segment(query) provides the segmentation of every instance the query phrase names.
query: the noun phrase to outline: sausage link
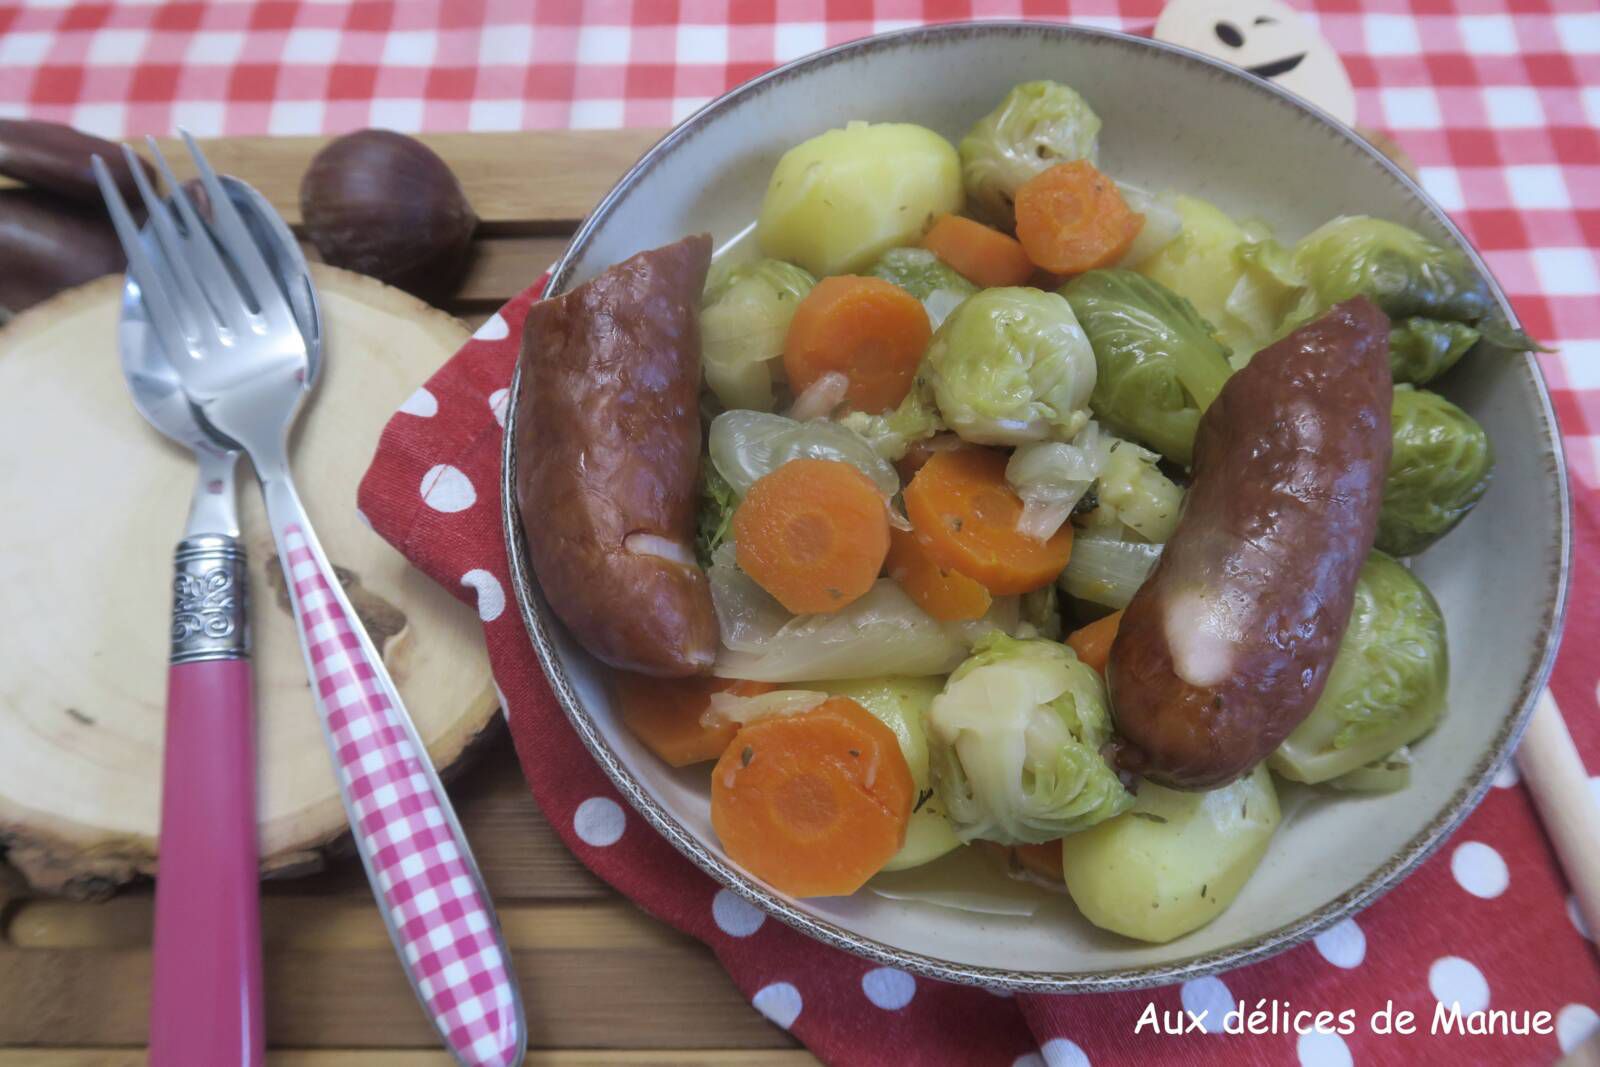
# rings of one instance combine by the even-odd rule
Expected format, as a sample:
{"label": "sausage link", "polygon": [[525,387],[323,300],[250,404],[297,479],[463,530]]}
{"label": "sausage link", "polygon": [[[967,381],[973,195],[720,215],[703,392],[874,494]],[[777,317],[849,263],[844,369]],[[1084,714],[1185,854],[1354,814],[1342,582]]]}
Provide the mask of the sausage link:
{"label": "sausage link", "polygon": [[1321,693],[1351,612],[1356,574],[1372,547],[1390,452],[1392,384],[1387,355],[1388,320],[1371,302],[1357,297],[1257,354],[1231,378],[1199,422],[1192,482],[1180,521],[1153,574],[1126,608],[1107,667],[1120,742],[1116,758],[1123,768],[1170,787],[1203,789],[1231,782],[1264,758],[1309,714]]}

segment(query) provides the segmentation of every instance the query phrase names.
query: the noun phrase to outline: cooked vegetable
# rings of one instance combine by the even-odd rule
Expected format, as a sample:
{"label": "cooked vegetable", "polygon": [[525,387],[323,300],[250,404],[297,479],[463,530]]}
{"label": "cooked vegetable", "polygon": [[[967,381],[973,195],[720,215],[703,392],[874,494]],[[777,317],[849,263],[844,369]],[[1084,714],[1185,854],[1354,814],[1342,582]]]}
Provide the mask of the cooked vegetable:
{"label": "cooked vegetable", "polygon": [[1098,927],[1147,942],[1164,943],[1207,924],[1230,905],[1260,861],[1281,817],[1270,774],[1259,765],[1251,774],[1227,786],[1207,792],[1178,791],[1143,782],[1129,812],[1063,841],[1063,870],[1068,891],[1086,919]]}
{"label": "cooked vegetable", "polygon": [[1061,839],[1043,843],[1014,845],[1011,850],[1018,864],[1027,872],[1050,883],[1059,884],[1063,881],[1062,847]]}
{"label": "cooked vegetable", "polygon": [[939,218],[923,239],[923,247],[935,253],[941,260],[979,288],[1023,285],[1032,277],[1035,268],[1020,243],[1007,235],[973,220],[954,215],[944,215]]}
{"label": "cooked vegetable", "polygon": [[1081,661],[1087,664],[1103,675],[1110,656],[1111,647],[1116,635],[1122,616],[1122,611],[1118,610],[1078,629],[1067,637],[1066,642],[1073,650]]}
{"label": "cooked vegetable", "polygon": [[781,357],[790,323],[798,306],[815,284],[815,279],[803,269],[776,259],[762,259],[735,267],[709,280],[701,306],[702,366],[708,386],[726,408],[768,411],[773,407],[773,361]]}
{"label": "cooked vegetable", "polygon": [[1120,523],[1148,541],[1160,544],[1170,539],[1177,525],[1182,509],[1183,493],[1158,467],[1156,454],[1126,441],[1114,441],[1096,487],[1099,510],[1115,515]]}
{"label": "cooked vegetable", "polygon": [[1062,633],[1062,622],[1057,591],[1054,583],[1024,594],[1019,598],[1020,622],[1014,636],[1029,638],[1043,638],[1051,640],[1060,640]]}
{"label": "cooked vegetable", "polygon": [[898,285],[922,302],[933,328],[937,329],[960,303],[977,291],[977,287],[948,266],[933,253],[924,248],[894,248],[886,252],[866,273]]}
{"label": "cooked vegetable", "polygon": [[1401,791],[1410,785],[1413,760],[1409,748],[1403,747],[1368,764],[1322,783],[1327,787],[1341,792],[1360,793],[1388,793]]}
{"label": "cooked vegetable", "polygon": [[1082,830],[1127,809],[1133,800],[1099,750],[1111,739],[1111,722],[1101,678],[1063,645],[1049,640],[1018,640],[996,633],[978,642],[973,656],[956,669],[925,715],[934,783],[957,834],[964,842],[982,838],[1004,844],[1039,843]]}
{"label": "cooked vegetable", "polygon": [[823,278],[801,302],[793,317],[784,346],[783,361],[791,388],[801,392],[823,375],[835,371],[850,379],[844,401],[851,409],[876,414],[897,406],[906,396],[932,334],[927,314],[917,299],[895,284],[873,277],[843,276]]}
{"label": "cooked vegetable", "polygon": [[719,758],[738,730],[738,723],[706,714],[713,694],[726,691],[742,697],[753,697],[774,690],[772,684],[705,677],[663,679],[617,671],[613,679],[623,725],[663,761],[676,768]]}
{"label": "cooked vegetable", "polygon": [[915,796],[911,773],[892,730],[851,699],[837,696],[802,714],[761,719],[741,729],[712,772],[712,824],[729,858],[780,891],[795,896],[830,896],[851,894],[901,849]]}
{"label": "cooked vegetable", "polygon": [[1352,772],[1413,741],[1432,729],[1443,711],[1448,677],[1448,654],[1443,616],[1425,585],[1407,569],[1383,552],[1373,552],[1360,571],[1350,621],[1324,689],[1313,710],[1269,758],[1270,767],[1279,774],[1298,781],[1318,783]]}
{"label": "cooked vegetable", "polygon": [[738,497],[746,494],[754,483],[790,461],[803,458],[833,460],[849,464],[865,474],[886,498],[898,492],[901,484],[893,467],[878,455],[864,439],[838,423],[825,420],[800,421],[765,412],[735,410],[722,413],[712,421],[708,435],[708,451],[713,465]]}
{"label": "cooked vegetable", "polygon": [[1019,446],[1006,465],[1006,480],[1024,503],[1019,519],[1017,531],[1035,540],[1046,541],[1059,530],[1103,471],[1110,454],[1111,439],[1101,433],[1092,419],[1071,442],[1033,442]]}
{"label": "cooked vegetable", "polygon": [[790,149],[780,160],[769,181],[757,225],[757,239],[764,255],[798,264],[819,277],[863,270],[890,247],[915,244],[936,216],[961,210],[963,200],[959,158],[954,147],[933,131],[912,124],[851,122],[844,128],[827,131]]}
{"label": "cooked vegetable", "polygon": [[1162,545],[1131,541],[1093,531],[1081,531],[1075,536],[1071,558],[1059,581],[1060,587],[1071,597],[1114,608],[1124,608],[1155,567],[1162,551]]}
{"label": "cooked vegetable", "polygon": [[838,611],[867,592],[874,585],[888,550],[889,527],[885,502],[877,487],[855,467],[835,460],[795,459],[755,482],[736,510],[732,526],[739,567],[790,611],[799,614]]}
{"label": "cooked vegetable", "polygon": [[1154,193],[1120,180],[1115,183],[1130,211],[1144,217],[1144,223],[1134,241],[1116,264],[1120,267],[1135,268],[1166,246],[1178,236],[1182,228],[1182,217],[1177,206],[1177,198],[1169,193]]}
{"label": "cooked vegetable", "polygon": [[1486,280],[1459,252],[1443,248],[1402,225],[1366,216],[1343,216],[1327,222],[1295,245],[1294,261],[1307,278],[1323,308],[1361,294],[1367,296],[1394,320],[1417,315],[1472,323],[1490,313],[1494,306]]}
{"label": "cooked vegetable", "polygon": [[1452,368],[1465,353],[1477,343],[1481,335],[1477,329],[1462,323],[1411,316],[1393,323],[1390,334],[1390,353],[1391,369],[1396,383],[1425,384]]}
{"label": "cooked vegetable", "polygon": [[1231,344],[1221,329],[1228,300],[1243,271],[1237,252],[1246,242],[1245,232],[1228,216],[1209,202],[1190,196],[1177,196],[1176,203],[1182,222],[1179,235],[1138,267],[1138,272],[1186,299],[1201,317],[1217,331],[1224,344]]}
{"label": "cooked vegetable", "polygon": [[1327,679],[1347,622],[1356,580],[1375,534],[1390,440],[1387,430],[1392,391],[1387,361],[1388,321],[1371,302],[1357,297],[1264,350],[1233,376],[1199,422],[1193,476],[1179,520],[1154,571],[1126,607],[1107,670],[1120,735],[1119,766],[1173,788],[1204,789],[1228,783],[1249,771],[1309,715]]}
{"label": "cooked vegetable", "polygon": [[930,862],[958,847],[960,843],[930,785],[928,746],[923,715],[942,687],[942,679],[935,677],[884,677],[854,681],[819,683],[818,688],[854,700],[893,731],[910,771],[916,795],[903,846],[882,868],[887,871],[904,870]]}
{"label": "cooked vegetable", "polygon": [[[1067,301],[1056,294],[1021,287],[987,289],[966,300],[946,320],[934,336],[918,374],[920,387],[928,392],[942,422],[969,441],[982,444],[1014,445],[1039,440],[1070,440],[1089,420],[1087,405],[1095,384],[1095,356]],[[914,422],[913,409],[928,399],[915,392],[901,409]]]}
{"label": "cooked vegetable", "polygon": [[737,494],[711,461],[703,460],[701,465],[695,548],[696,559],[702,567],[709,567],[715,551],[729,536],[732,518],[738,503]]}
{"label": "cooked vegetable", "polygon": [[918,607],[892,579],[880,579],[867,594],[841,611],[818,615],[794,616],[734,565],[734,546],[724,545],[708,573],[724,646],[713,672],[720,676],[789,682],[811,679],[847,679],[891,675],[945,675],[963,660],[975,639],[996,628],[1010,632],[1017,627],[1017,599],[997,597],[984,620],[941,624]]}
{"label": "cooked vegetable", "polygon": [[519,392],[514,446],[516,495],[530,562],[550,607],[587,651],[610,666],[666,678],[707,673],[717,651],[717,623],[706,575],[695,562],[701,445],[699,348],[695,317],[710,260],[710,236],[702,234],[631,257],[561,296],[537,302],[528,309],[519,361],[524,379],[539,385]]}
{"label": "cooked vegetable", "polygon": [[416,139],[390,130],[364,129],[337,137],[317,152],[301,180],[299,199],[306,232],[325,262],[367,274],[429,300],[443,300],[455,292],[471,260],[472,240],[479,221],[454,173],[436,153]]}
{"label": "cooked vegetable", "polygon": [[1096,385],[1089,404],[1097,417],[1116,433],[1158,451],[1179,464],[1189,465],[1198,418],[1214,399],[1232,371],[1225,350],[1189,302],[1156,281],[1127,270],[1095,270],[1074,279],[1061,289],[1089,340],[1097,361]]}
{"label": "cooked vegetable", "polygon": [[1040,80],[1015,86],[992,112],[976,123],[959,144],[962,179],[972,206],[990,221],[1009,231],[1015,224],[1013,208],[1017,191],[1031,178],[1057,163],[1083,159],[1093,162],[1097,155],[1097,137],[1102,123],[1079,93],[1058,82]]}
{"label": "cooked vegetable", "polygon": [[1018,532],[1023,503],[1005,480],[1006,457],[992,450],[973,449],[936,454],[924,465],[903,492],[906,509],[922,548],[938,565],[962,573],[996,594],[1024,593],[1051,583],[1065,566],[1072,550],[1072,530],[1067,525],[1043,543]]}
{"label": "cooked vegetable", "polygon": [[1384,489],[1376,546],[1391,555],[1406,556],[1422,551],[1456,526],[1475,505],[1487,489],[1493,465],[1492,447],[1482,427],[1462,409],[1435,393],[1403,385],[1395,386],[1392,412],[1393,446]]}
{"label": "cooked vegetable", "polygon": [[929,555],[913,532],[891,529],[889,550],[885,563],[885,572],[929,615],[941,621],[961,621],[981,618],[989,611],[992,599],[990,592],[982,585],[957,571],[939,566]]}
{"label": "cooked vegetable", "polygon": [[1030,260],[1044,270],[1063,276],[1114,265],[1126,254],[1143,226],[1143,218],[1130,210],[1113,182],[1085,160],[1056,165],[1031,179],[1017,191],[1015,208],[1017,235]]}

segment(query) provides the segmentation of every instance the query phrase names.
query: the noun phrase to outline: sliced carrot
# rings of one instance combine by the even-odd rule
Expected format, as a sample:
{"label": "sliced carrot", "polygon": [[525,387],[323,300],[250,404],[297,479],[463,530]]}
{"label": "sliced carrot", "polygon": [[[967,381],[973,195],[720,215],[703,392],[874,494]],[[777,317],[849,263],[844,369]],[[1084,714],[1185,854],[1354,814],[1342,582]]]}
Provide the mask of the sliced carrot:
{"label": "sliced carrot", "polygon": [[1005,480],[1006,455],[991,449],[973,448],[933,454],[904,490],[905,509],[924,550],[939,565],[974,579],[996,595],[1020,594],[1044,587],[1056,578],[1069,561],[1073,531],[1069,523],[1044,543],[1019,533],[1016,525],[1024,504]]}
{"label": "sliced carrot", "polygon": [[910,442],[903,456],[893,464],[903,483],[909,482],[932,455],[944,451],[952,451],[973,446],[953,432],[940,432],[931,437]]}
{"label": "sliced carrot", "polygon": [[676,768],[719,758],[738,730],[738,723],[719,719],[708,725],[702,720],[709,709],[712,694],[726,690],[740,696],[756,696],[776,689],[772,683],[704,677],[665,679],[617,671],[614,683],[624,725],[661,759]]}
{"label": "sliced carrot", "polygon": [[1112,647],[1123,613],[1122,609],[1080,628],[1067,636],[1065,643],[1074,650],[1080,660],[1103,674],[1106,668]]}
{"label": "sliced carrot", "polygon": [[858,469],[840,461],[797,458],[756,481],[736,510],[732,522],[739,567],[792,613],[806,614],[837,611],[868,591],[879,574],[890,544],[886,504],[877,486]]}
{"label": "sliced carrot", "polygon": [[1075,274],[1115,264],[1131,245],[1143,225],[1144,217],[1130,210],[1113,182],[1084,159],[1057,165],[1035,176],[1017,190],[1015,202],[1018,238],[1033,263],[1054,274]]}
{"label": "sliced carrot", "polygon": [[712,772],[711,822],[725,850],[736,863],[782,892],[801,897],[846,895],[855,891],[898,851],[904,840],[915,790],[910,771],[893,732],[853,700],[836,696],[806,712],[757,720],[741,729]]}
{"label": "sliced carrot", "polygon": [[1049,881],[1060,882],[1064,881],[1063,866],[1063,853],[1061,841],[1055,840],[1039,844],[1026,844],[1015,846],[1014,850],[1016,858],[1022,867],[1036,875]]}
{"label": "sliced carrot", "polygon": [[843,402],[852,410],[876,414],[897,406],[910,390],[916,369],[932,336],[926,311],[917,299],[898,286],[877,277],[832,276],[822,279],[798,304],[785,339],[784,366],[791,387],[797,395],[828,371],[842,373],[850,382]]}
{"label": "sliced carrot", "polygon": [[989,591],[976,581],[956,571],[941,567],[930,558],[914,532],[891,529],[889,552],[885,562],[886,571],[922,609],[934,618],[943,621],[960,621],[980,618],[988,611],[992,601]]}
{"label": "sliced carrot", "polygon": [[946,264],[980,288],[1022,286],[1034,273],[1035,267],[1021,244],[1010,236],[975,221],[955,215],[944,215],[939,218],[923,238],[923,247],[933,252]]}

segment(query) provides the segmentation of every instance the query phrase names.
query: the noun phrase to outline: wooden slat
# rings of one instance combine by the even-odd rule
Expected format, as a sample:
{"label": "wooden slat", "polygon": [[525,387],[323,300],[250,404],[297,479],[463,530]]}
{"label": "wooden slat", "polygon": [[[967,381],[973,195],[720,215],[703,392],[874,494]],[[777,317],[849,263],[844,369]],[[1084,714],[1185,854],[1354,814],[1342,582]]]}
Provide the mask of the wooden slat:
{"label": "wooden slat", "polygon": [[[516,951],[514,961],[525,997],[532,1045],[541,1048],[697,1048],[710,1038],[729,1047],[791,1048],[791,1038],[753,1012],[707,950],[683,938],[675,942],[626,948],[553,948]],[[265,955],[266,1036],[271,1045],[301,1048],[436,1048],[437,1040],[408,986],[391,947],[369,949],[279,950]],[[142,949],[7,950],[0,960],[0,1045],[134,1046],[146,1040],[150,953]]]}
{"label": "wooden slat", "polygon": [[[663,131],[634,129],[611,131],[534,131],[507,133],[429,134],[419,137],[451,165],[488,233],[559,233],[575,225],[633,162],[660,137]],[[216,171],[236,174],[258,188],[293,227],[300,225],[299,185],[310,159],[328,140],[322,137],[287,138],[245,137],[201,142],[203,149]],[[162,150],[180,179],[194,173],[180,142],[161,140]]]}
{"label": "wooden slat", "polygon": [[[530,1052],[524,1067],[814,1067],[819,1062],[805,1050],[699,1049],[679,1050],[568,1050]],[[342,1049],[318,1050],[284,1050],[269,1051],[266,1067],[453,1067],[454,1061],[443,1052]],[[0,1052],[0,1067],[147,1067],[147,1057],[142,1049],[31,1049]]]}
{"label": "wooden slat", "polygon": [[[531,798],[508,738],[501,736],[458,773],[450,785],[451,796],[490,891],[497,901],[596,899],[611,895],[609,889],[575,858],[555,835]],[[308,877],[267,882],[268,895],[316,895],[339,893],[367,897],[371,894],[359,862],[351,855],[335,863],[328,871]]]}
{"label": "wooden slat", "polygon": [[509,237],[486,237],[476,242],[474,258],[455,300],[459,302],[492,301],[496,306],[523,290],[558,259],[567,244],[567,236],[543,237]]}

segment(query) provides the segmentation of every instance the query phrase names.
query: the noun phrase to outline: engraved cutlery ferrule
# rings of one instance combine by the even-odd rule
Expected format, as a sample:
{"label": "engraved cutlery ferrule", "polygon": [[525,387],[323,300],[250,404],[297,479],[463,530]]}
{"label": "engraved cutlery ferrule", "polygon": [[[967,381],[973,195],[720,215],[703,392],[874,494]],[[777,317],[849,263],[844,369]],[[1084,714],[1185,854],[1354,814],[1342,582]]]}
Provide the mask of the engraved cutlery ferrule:
{"label": "engraved cutlery ferrule", "polygon": [[170,662],[176,664],[208,660],[249,658],[247,559],[242,544],[237,538],[219,534],[202,534],[188,537],[178,543],[174,556],[174,570]]}

